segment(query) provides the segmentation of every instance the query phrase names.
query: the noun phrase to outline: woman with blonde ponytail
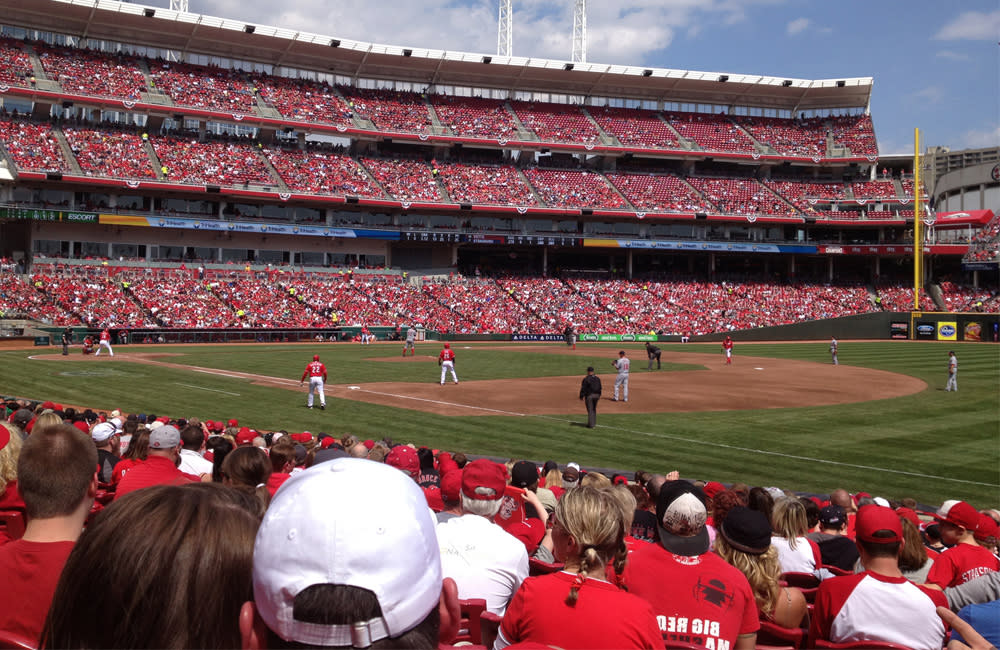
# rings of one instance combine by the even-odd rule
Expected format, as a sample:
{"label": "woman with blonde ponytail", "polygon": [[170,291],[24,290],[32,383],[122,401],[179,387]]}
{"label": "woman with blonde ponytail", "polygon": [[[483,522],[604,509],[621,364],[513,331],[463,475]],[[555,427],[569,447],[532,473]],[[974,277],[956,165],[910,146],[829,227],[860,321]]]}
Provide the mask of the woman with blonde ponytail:
{"label": "woman with blonde ponytail", "polygon": [[590,487],[578,487],[565,493],[557,504],[552,531],[553,552],[557,561],[565,562],[563,570],[557,573],[527,578],[515,594],[504,616],[494,648],[498,650],[515,643],[529,642],[572,650],[576,648],[663,648],[663,640],[651,607],[645,600],[620,590],[606,580],[606,564],[623,560],[626,554],[625,529],[620,505],[609,494]]}

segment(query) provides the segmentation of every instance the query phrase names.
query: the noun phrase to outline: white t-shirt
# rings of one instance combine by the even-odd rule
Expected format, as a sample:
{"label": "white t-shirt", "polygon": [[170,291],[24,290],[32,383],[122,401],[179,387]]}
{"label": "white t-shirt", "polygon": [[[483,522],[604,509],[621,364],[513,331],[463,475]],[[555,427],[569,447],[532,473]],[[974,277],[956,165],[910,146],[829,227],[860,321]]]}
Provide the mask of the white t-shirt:
{"label": "white t-shirt", "polygon": [[482,516],[466,514],[439,524],[436,528],[441,555],[443,576],[452,578],[457,582],[459,599],[485,598],[489,612],[503,616],[512,597],[528,574],[528,558],[524,544],[497,525]]}
{"label": "white t-shirt", "polygon": [[182,449],[180,453],[181,461],[178,469],[182,472],[196,476],[204,474],[212,474],[213,470],[213,463],[205,459],[197,452],[190,450]]}

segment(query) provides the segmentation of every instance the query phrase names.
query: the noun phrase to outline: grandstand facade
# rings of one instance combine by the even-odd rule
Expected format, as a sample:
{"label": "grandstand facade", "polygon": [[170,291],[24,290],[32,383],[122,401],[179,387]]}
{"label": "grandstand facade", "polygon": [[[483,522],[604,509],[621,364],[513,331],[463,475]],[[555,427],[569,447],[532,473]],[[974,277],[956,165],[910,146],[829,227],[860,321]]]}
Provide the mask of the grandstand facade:
{"label": "grandstand facade", "polygon": [[[872,78],[809,80],[554,61],[388,46],[104,0],[0,0],[3,24],[0,52],[0,255],[21,278],[8,280],[6,311],[55,323],[133,327],[321,327],[360,322],[387,326],[413,320],[445,331],[559,331],[569,321],[602,331],[708,332],[912,306],[913,203],[919,189],[905,164],[881,165],[869,109]],[[923,307],[997,309],[997,219],[990,207],[941,209],[926,227]],[[206,317],[181,324],[168,312],[200,293]],[[468,293],[451,282],[413,283],[421,275],[470,278]],[[766,316],[754,315],[754,307],[778,295],[788,299]],[[82,312],[80,302],[96,302],[113,295],[114,309]],[[971,241],[980,251],[977,268],[968,268]],[[166,278],[177,280],[166,293],[154,287]],[[956,295],[954,305],[941,297],[942,285]]]}

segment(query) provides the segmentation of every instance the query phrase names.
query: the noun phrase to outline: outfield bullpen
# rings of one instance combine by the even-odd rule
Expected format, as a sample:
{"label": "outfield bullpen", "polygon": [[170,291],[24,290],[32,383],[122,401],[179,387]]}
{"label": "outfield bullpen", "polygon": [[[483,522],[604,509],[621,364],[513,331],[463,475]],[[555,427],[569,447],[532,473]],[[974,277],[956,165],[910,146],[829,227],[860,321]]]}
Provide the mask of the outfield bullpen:
{"label": "outfield bullpen", "polygon": [[[645,370],[646,359],[633,359],[629,403],[613,402],[614,369],[597,368],[605,387],[599,411],[605,413],[644,413],[722,411],[835,405],[906,396],[926,389],[928,384],[917,378],[876,369],[762,357],[736,356],[733,365],[723,365],[719,356],[701,353],[665,352],[663,362],[703,366],[701,370],[674,372],[667,370]],[[466,381],[454,386],[449,379],[443,387],[436,382],[381,382],[326,385],[329,396],[449,416],[502,415],[557,415],[580,409],[577,397],[580,377],[543,377]],[[115,358],[52,354],[32,355],[38,360],[108,363],[123,361],[168,367],[213,375],[246,379],[257,385],[302,391],[297,380],[244,372],[201,367],[172,362],[170,352],[123,352],[121,347]],[[373,357],[369,361],[389,363],[426,363],[436,358],[425,355],[410,357]],[[522,348],[526,350],[591,358],[594,354],[568,350],[565,346]],[[504,346],[508,351],[521,346]]]}

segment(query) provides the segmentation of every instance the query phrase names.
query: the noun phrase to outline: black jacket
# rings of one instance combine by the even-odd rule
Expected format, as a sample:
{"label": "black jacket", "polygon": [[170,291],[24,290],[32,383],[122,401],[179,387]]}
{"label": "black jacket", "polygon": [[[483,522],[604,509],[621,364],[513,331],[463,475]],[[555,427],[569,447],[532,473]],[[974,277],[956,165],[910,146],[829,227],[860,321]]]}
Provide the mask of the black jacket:
{"label": "black jacket", "polygon": [[580,398],[582,399],[589,395],[594,394],[600,396],[602,391],[602,386],[600,378],[595,375],[588,375],[582,380],[580,392]]}

